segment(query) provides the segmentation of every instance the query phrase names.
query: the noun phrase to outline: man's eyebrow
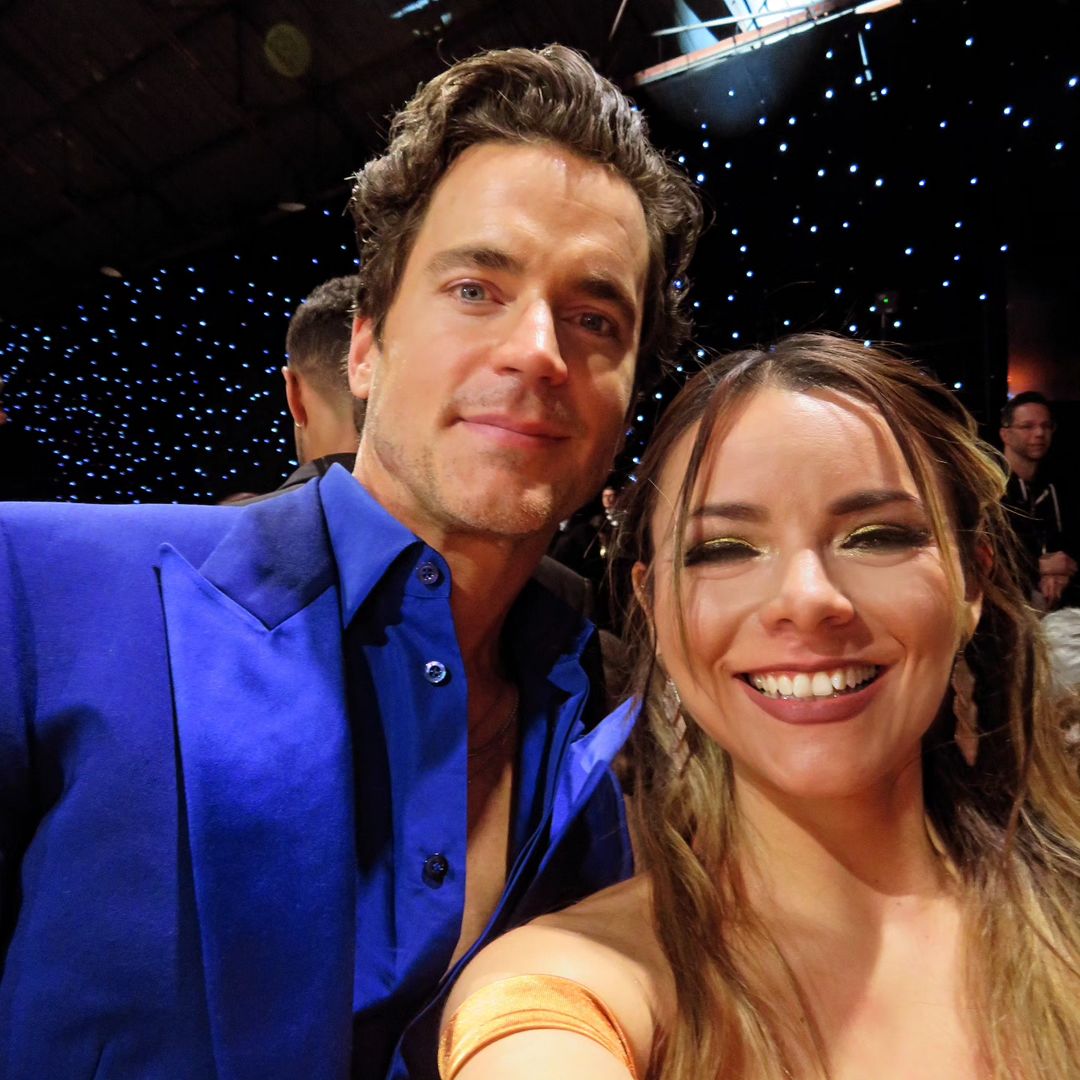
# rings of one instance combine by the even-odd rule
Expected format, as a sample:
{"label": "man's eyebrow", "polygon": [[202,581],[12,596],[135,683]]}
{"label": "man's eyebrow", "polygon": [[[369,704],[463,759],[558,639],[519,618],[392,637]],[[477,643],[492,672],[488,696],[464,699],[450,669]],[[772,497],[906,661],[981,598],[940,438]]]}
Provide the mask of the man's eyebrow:
{"label": "man's eyebrow", "polygon": [[631,326],[635,325],[639,311],[639,304],[618,281],[608,275],[592,273],[584,276],[575,282],[576,286],[580,291],[594,299],[613,303]]}
{"label": "man's eyebrow", "polygon": [[506,272],[519,273],[523,271],[524,265],[519,259],[500,249],[486,246],[470,246],[466,245],[445,250],[433,256],[427,267],[429,273],[436,274],[463,267],[472,267]]}
{"label": "man's eyebrow", "polygon": [[828,509],[831,514],[839,516],[876,508],[897,502],[920,506],[921,502],[918,497],[909,492],[899,489],[874,489],[860,491],[844,496],[829,504]]}
{"label": "man's eyebrow", "polygon": [[689,516],[692,520],[710,517],[721,517],[733,520],[757,523],[767,522],[769,516],[768,511],[762,506],[738,502],[704,504],[691,512]]}

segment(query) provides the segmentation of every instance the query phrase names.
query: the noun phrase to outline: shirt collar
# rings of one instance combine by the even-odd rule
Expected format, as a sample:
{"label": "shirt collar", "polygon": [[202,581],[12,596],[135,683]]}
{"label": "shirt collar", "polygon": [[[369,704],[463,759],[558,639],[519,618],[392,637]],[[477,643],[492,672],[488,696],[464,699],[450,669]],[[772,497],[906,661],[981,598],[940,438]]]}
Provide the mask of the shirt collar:
{"label": "shirt collar", "polygon": [[412,545],[421,543],[418,538],[387,511],[358,480],[335,463],[319,481],[319,493],[322,501],[331,546],[339,575],[341,595],[342,627],[347,627],[372,590],[397,558]]}
{"label": "shirt collar", "polygon": [[[358,480],[337,464],[332,466],[318,483],[341,586],[342,626],[346,628],[368,596],[397,558],[414,544],[424,549],[423,542],[384,508]],[[575,669],[593,629],[592,624],[534,579],[529,581],[514,603],[507,622],[510,646],[520,662],[535,670],[549,671],[552,681],[566,689],[563,683],[574,676],[561,670],[564,663]]]}

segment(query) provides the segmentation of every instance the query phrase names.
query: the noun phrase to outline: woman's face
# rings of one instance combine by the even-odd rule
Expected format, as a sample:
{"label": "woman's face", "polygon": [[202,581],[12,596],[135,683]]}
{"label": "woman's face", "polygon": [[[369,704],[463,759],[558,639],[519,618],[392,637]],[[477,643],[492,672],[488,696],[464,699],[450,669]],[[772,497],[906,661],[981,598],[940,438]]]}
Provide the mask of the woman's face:
{"label": "woman's face", "polygon": [[[803,797],[848,796],[891,784],[919,759],[920,741],[941,704],[956,651],[978,621],[979,599],[957,601],[949,583],[945,560],[953,560],[956,582],[961,580],[956,556],[935,546],[927,511],[895,439],[877,410],[839,392],[804,393],[764,387],[739,407],[727,436],[707,448],[687,525],[682,583],[686,641],[680,639],[672,577],[674,508],[697,428],[676,443],[661,474],[651,533],[656,551],[652,603],[659,654],[690,715],[731,754],[737,776],[773,790]],[[645,571],[640,563],[634,573],[639,584]]]}

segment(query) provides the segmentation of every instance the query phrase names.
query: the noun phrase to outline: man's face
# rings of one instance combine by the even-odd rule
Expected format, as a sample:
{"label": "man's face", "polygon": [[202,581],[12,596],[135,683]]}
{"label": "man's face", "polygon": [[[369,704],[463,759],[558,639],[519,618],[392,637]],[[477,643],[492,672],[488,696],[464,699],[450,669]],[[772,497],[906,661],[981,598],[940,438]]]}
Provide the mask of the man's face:
{"label": "man's face", "polygon": [[1050,411],[1046,406],[1039,403],[1027,403],[1017,407],[1013,412],[1011,426],[1000,428],[1000,435],[1007,450],[1017,457],[1029,462],[1036,463],[1043,459],[1048,451],[1052,440],[1053,424]]}
{"label": "man's face", "polygon": [[605,510],[609,510],[614,507],[617,497],[617,493],[614,488],[606,487],[602,490],[601,497],[602,506]]}
{"label": "man's face", "polygon": [[436,187],[377,343],[368,320],[357,321],[350,357],[350,384],[355,395],[367,399],[367,415],[355,473],[384,505],[416,532],[471,533],[516,537],[545,533],[589,498],[606,476],[618,447],[631,394],[641,326],[648,258],[647,234],[641,203],[627,183],[612,172],[553,145],[483,143],[463,152]]}

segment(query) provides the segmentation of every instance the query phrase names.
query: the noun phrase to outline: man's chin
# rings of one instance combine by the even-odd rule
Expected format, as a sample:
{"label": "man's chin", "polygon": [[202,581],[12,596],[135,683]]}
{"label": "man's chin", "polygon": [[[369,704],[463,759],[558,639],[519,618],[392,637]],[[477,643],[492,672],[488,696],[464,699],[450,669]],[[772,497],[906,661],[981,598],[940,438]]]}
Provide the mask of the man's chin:
{"label": "man's chin", "polygon": [[504,489],[487,497],[464,500],[451,510],[460,530],[500,537],[525,539],[549,533],[555,528],[560,520],[560,505],[550,491],[508,491]]}

